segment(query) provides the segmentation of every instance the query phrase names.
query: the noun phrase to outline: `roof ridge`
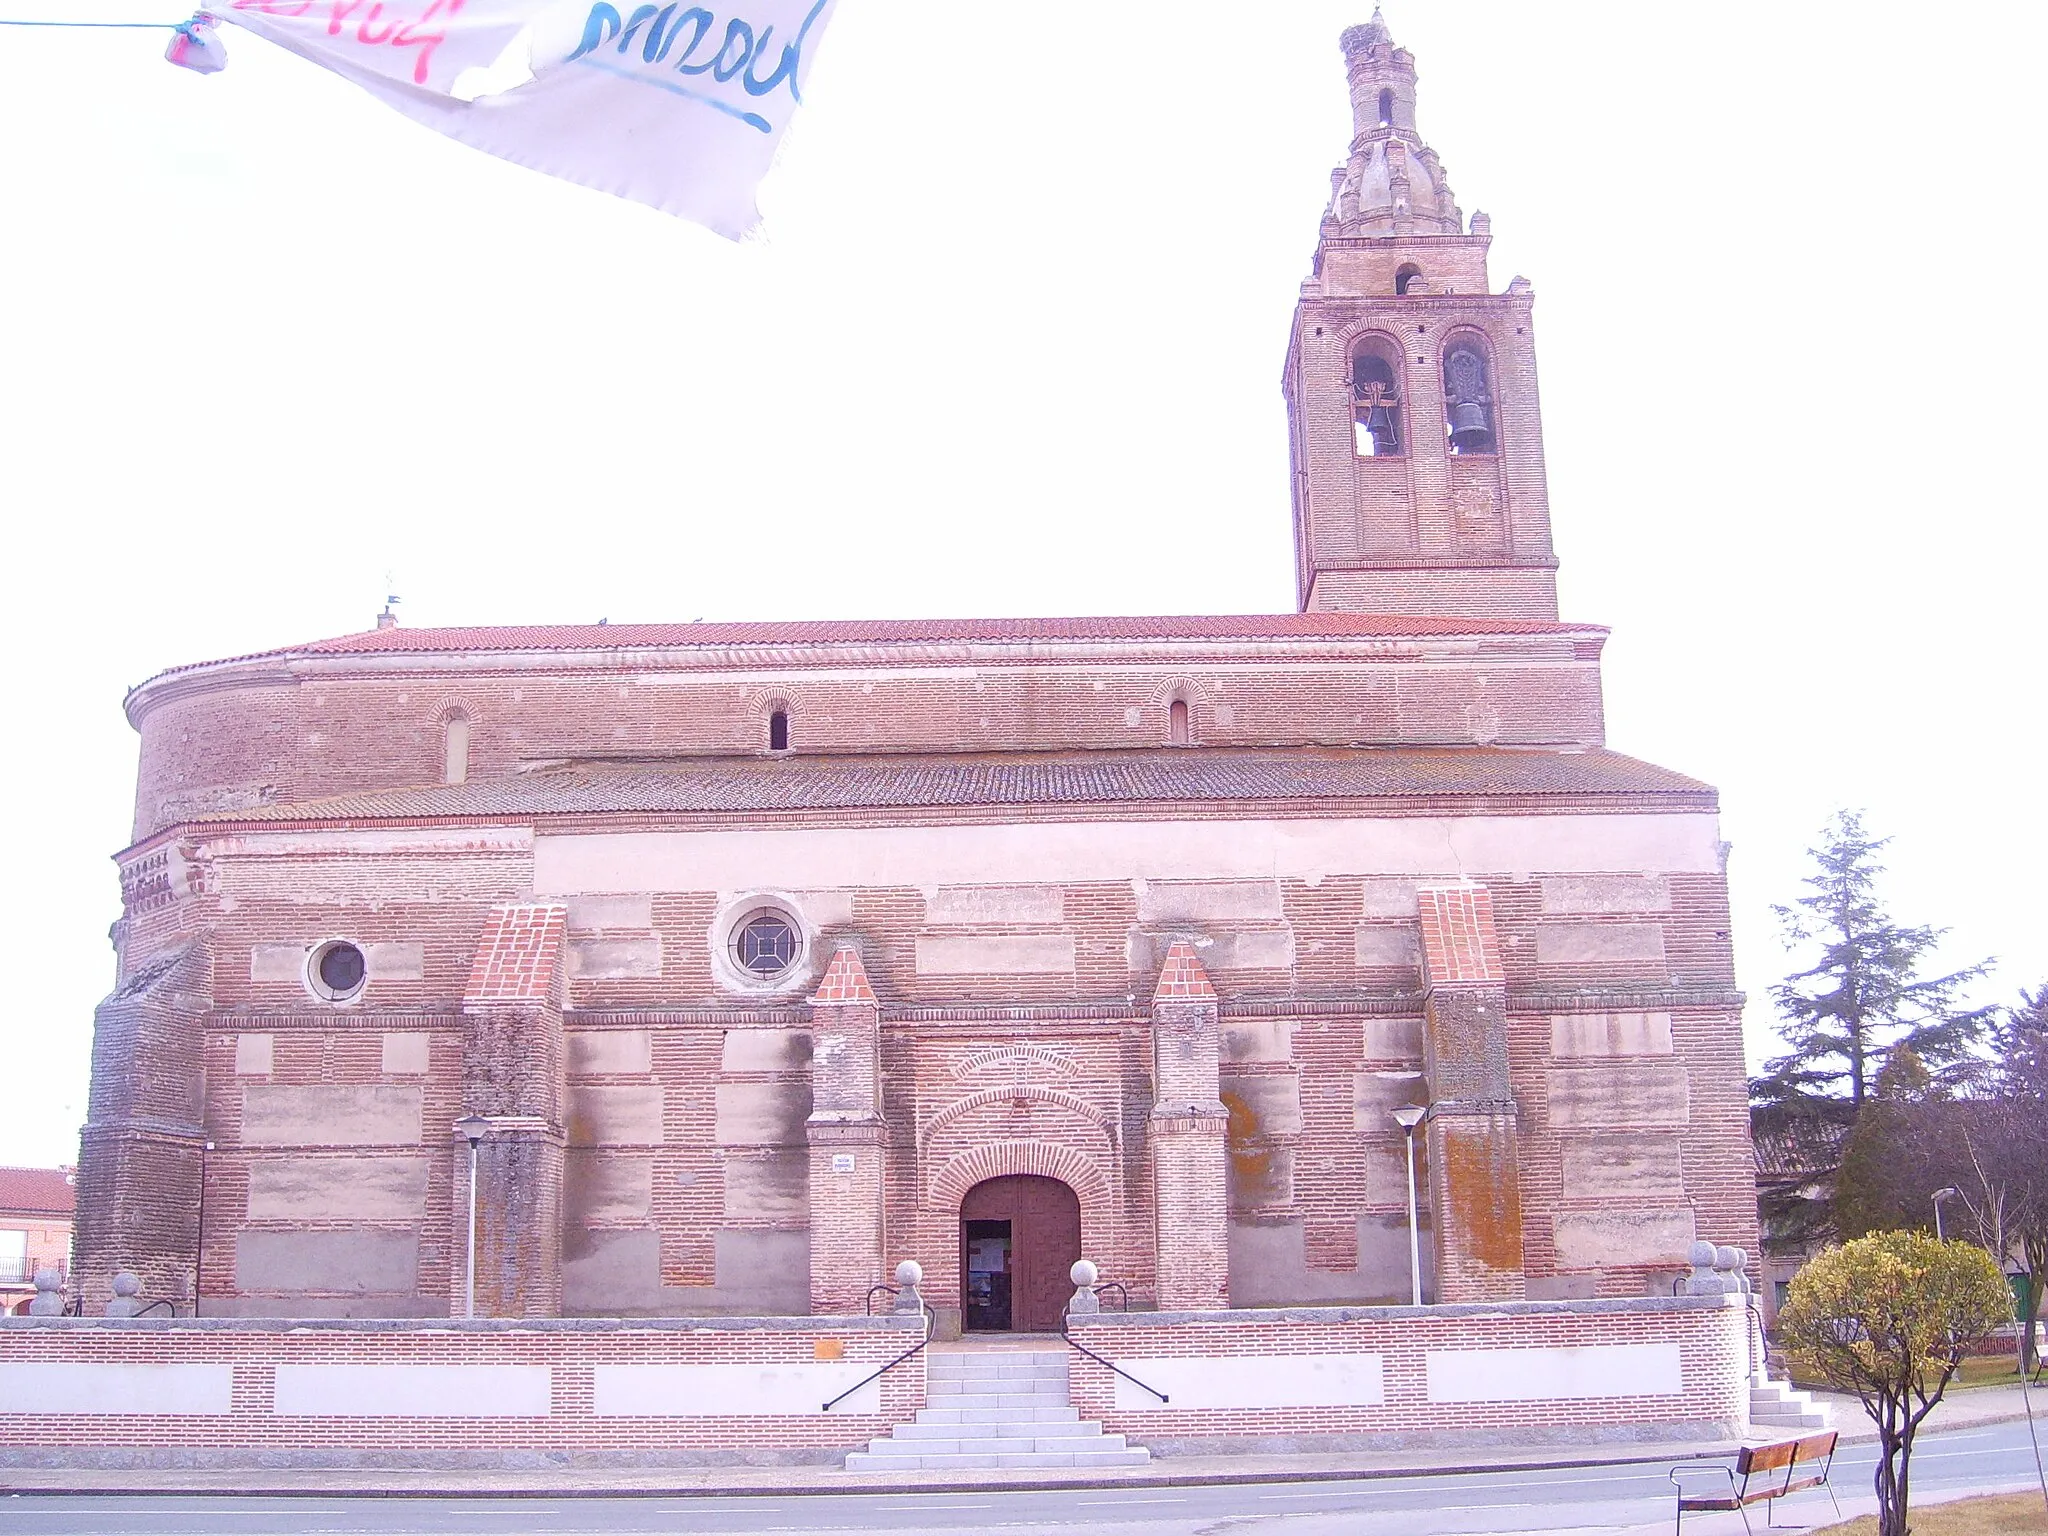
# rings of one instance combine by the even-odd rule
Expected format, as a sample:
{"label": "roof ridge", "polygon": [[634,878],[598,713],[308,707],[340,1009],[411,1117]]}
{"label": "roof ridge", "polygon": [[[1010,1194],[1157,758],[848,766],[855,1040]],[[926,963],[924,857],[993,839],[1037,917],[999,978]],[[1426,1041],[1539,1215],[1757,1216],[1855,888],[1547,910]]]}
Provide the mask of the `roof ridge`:
{"label": "roof ridge", "polygon": [[396,625],[357,631],[175,666],[154,674],[150,681],[212,667],[273,658],[397,654],[440,651],[551,650],[578,651],[703,645],[981,642],[1083,639],[1115,640],[1288,638],[1298,636],[1337,638],[1415,638],[1606,633],[1604,626],[1555,620],[1509,619],[1487,616],[1384,614],[1319,611],[1272,614],[1171,614],[752,620],[575,624],[458,625],[417,628]]}

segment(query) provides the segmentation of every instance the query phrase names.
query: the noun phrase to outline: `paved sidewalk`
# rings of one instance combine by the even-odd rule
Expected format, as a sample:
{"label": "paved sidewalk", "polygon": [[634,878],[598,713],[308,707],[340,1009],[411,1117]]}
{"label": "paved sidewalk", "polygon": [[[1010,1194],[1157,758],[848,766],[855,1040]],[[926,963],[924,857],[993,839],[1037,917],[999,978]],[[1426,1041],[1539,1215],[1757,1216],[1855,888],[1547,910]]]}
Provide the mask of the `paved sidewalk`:
{"label": "paved sidewalk", "polygon": [[[1413,1447],[1385,1451],[1311,1454],[1175,1456],[1142,1467],[1059,1473],[1025,1470],[905,1479],[900,1473],[852,1474],[834,1465],[609,1468],[569,1466],[511,1470],[389,1469],[0,1468],[0,1490],[23,1493],[256,1493],[376,1497],[441,1495],[470,1496],[788,1495],[805,1493],[922,1492],[1001,1488],[1104,1488],[1328,1480],[1481,1471],[1527,1471],[1616,1464],[1670,1464],[1733,1453],[1735,1442],[1585,1445],[1530,1445],[1477,1448]],[[1951,1429],[2023,1417],[2019,1387],[1976,1390],[1944,1400],[1929,1419],[1928,1430]],[[1854,1399],[1824,1393],[1846,1444],[1875,1439],[1875,1428]],[[2034,1412],[2048,1421],[2048,1392],[2034,1392]],[[1715,1536],[1703,1525],[1696,1536]]]}

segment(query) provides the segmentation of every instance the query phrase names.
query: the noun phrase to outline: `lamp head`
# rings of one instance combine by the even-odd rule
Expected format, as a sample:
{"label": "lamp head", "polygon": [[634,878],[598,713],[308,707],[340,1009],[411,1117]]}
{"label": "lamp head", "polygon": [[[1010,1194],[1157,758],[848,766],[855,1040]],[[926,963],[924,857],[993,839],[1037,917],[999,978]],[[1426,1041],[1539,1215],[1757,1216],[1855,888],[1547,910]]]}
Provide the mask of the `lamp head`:
{"label": "lamp head", "polygon": [[490,1120],[480,1115],[472,1113],[464,1116],[454,1123],[454,1130],[468,1142],[472,1149],[478,1146],[488,1133],[490,1128]]}
{"label": "lamp head", "polygon": [[1959,1197],[1961,1193],[1959,1188],[1951,1186],[1934,1191],[1931,1198],[1937,1204],[1948,1199]]}
{"label": "lamp head", "polygon": [[1419,1124],[1426,1119],[1429,1113],[1429,1106],[1410,1105],[1395,1108],[1390,1112],[1405,1131],[1411,1131]]}

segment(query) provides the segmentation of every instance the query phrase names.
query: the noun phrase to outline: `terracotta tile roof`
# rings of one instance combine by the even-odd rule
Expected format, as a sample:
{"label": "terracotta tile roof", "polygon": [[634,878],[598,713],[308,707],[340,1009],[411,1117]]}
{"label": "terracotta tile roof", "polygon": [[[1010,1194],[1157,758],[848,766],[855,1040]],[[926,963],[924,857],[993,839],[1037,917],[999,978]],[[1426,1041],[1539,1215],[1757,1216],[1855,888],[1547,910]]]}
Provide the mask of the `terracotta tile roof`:
{"label": "terracotta tile roof", "polygon": [[302,656],[531,651],[607,651],[675,647],[802,646],[1147,640],[1389,639],[1504,635],[1605,634],[1600,626],[1525,620],[1317,612],[1305,614],[833,620],[411,628],[393,626],[167,669],[163,677],[229,661]]}
{"label": "terracotta tile roof", "polygon": [[1714,791],[1699,781],[1608,751],[1471,748],[1214,748],[938,755],[860,754],[777,757],[706,757],[650,763],[574,764],[493,779],[342,796],[214,813],[196,824],[534,818],[557,816],[698,814],[1045,806],[1549,796],[1675,796],[1710,808]]}
{"label": "terracotta tile roof", "polygon": [[840,944],[812,999],[815,1004],[876,1004],[877,1000],[866,975],[857,948],[851,944]]}
{"label": "terracotta tile roof", "polygon": [[490,911],[463,998],[464,1006],[506,1002],[542,1002],[552,994],[566,928],[566,906],[548,903],[499,904]]}
{"label": "terracotta tile roof", "polygon": [[1214,1001],[1217,996],[1193,945],[1188,940],[1175,940],[1169,948],[1153,998],[1154,1002],[1191,1002]]}
{"label": "terracotta tile roof", "polygon": [[0,1212],[16,1215],[45,1215],[69,1218],[75,1213],[76,1195],[71,1172],[65,1169],[0,1167]]}
{"label": "terracotta tile roof", "polygon": [[1426,975],[1431,985],[1498,985],[1505,982],[1489,891],[1478,885],[1451,887],[1419,887],[1417,893]]}

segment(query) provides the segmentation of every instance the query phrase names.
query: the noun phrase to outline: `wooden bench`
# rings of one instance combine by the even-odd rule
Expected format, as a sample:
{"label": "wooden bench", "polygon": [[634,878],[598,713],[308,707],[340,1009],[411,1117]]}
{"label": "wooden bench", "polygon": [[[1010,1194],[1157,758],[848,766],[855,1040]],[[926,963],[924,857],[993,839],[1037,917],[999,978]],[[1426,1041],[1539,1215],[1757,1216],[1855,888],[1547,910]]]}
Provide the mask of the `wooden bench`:
{"label": "wooden bench", "polygon": [[[1750,1530],[1749,1506],[1765,1504],[1768,1527],[1774,1525],[1772,1502],[1794,1492],[1815,1488],[1826,1490],[1839,1518],[1841,1514],[1829,1478],[1838,1432],[1830,1430],[1791,1440],[1741,1447],[1732,1467],[1722,1464],[1673,1469],[1669,1476],[1679,1493],[1674,1531],[1680,1531],[1685,1513],[1732,1511],[1741,1514],[1746,1532]],[[1687,1478],[1720,1477],[1726,1484],[1696,1483],[1697,1491],[1687,1491]]]}

